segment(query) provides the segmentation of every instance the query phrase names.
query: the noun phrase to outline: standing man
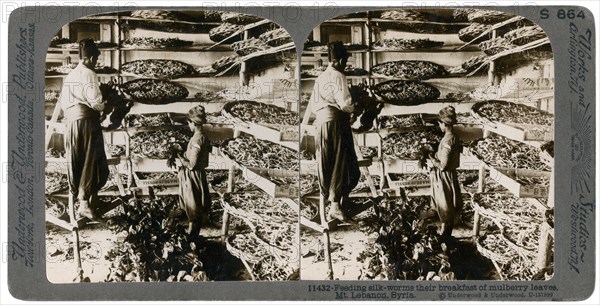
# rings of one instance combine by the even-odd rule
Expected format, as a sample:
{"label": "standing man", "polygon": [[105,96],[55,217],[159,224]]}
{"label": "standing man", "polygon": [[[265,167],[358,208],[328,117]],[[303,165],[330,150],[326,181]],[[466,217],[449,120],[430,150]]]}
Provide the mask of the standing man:
{"label": "standing man", "polygon": [[360,178],[360,171],[354,146],[350,118],[354,108],[344,72],[348,57],[347,51],[341,42],[335,42],[328,45],[329,66],[316,80],[310,102],[311,108],[316,116],[316,154],[321,197],[331,202],[328,218],[343,221],[349,221],[345,214],[347,209],[348,197],[353,188],[357,185]]}
{"label": "standing man", "polygon": [[100,113],[105,107],[96,74],[94,71],[100,52],[92,39],[86,39],[79,42],[79,64],[64,78],[60,101],[66,123],[65,144],[70,190],[73,195],[79,202],[78,216],[94,219],[98,218],[96,211],[100,202],[97,193],[106,184],[109,172],[100,120]]}
{"label": "standing man", "polygon": [[460,155],[462,148],[460,140],[454,132],[453,127],[457,121],[455,108],[450,105],[440,110],[438,122],[440,129],[444,132],[444,136],[439,144],[437,151],[428,161],[431,170],[430,175],[432,191],[432,200],[442,224],[441,231],[442,240],[449,241],[452,234],[455,219],[459,216],[463,206],[461,191],[458,179],[457,170],[460,164]]}

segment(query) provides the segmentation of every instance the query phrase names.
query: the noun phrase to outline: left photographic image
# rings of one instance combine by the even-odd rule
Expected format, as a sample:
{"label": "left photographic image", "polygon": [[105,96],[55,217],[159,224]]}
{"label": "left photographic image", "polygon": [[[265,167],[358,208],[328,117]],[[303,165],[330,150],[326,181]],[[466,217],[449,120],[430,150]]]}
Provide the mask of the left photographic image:
{"label": "left photographic image", "polygon": [[299,188],[312,187],[316,182],[300,178],[299,154],[297,56],[293,40],[287,31],[272,21],[253,15],[223,11],[193,10],[134,10],[82,17],[62,26],[49,44],[45,65],[45,145],[46,273],[51,283],[92,282],[139,282],[254,281],[283,281],[299,279]]}

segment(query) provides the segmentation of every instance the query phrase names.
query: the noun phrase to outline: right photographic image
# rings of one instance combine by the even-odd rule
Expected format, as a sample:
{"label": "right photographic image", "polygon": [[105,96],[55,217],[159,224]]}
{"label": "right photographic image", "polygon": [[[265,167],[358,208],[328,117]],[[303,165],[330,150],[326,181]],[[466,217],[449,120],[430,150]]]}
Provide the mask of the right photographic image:
{"label": "right photographic image", "polygon": [[487,280],[534,281],[551,279],[554,274],[554,63],[551,43],[544,30],[534,22],[513,13],[477,8],[390,9],[351,13],[328,20],[315,27],[305,41],[300,66],[301,173],[318,181],[319,188],[300,195],[300,279],[305,280]]}

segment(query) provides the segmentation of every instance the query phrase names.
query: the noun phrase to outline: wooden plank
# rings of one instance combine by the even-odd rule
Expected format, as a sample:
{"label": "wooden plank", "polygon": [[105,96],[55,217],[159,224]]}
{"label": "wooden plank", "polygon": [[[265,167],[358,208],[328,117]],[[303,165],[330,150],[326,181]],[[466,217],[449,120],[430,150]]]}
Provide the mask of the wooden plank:
{"label": "wooden plank", "polygon": [[522,198],[547,198],[550,191],[549,186],[533,185],[524,185],[515,180],[520,177],[545,177],[550,178],[551,172],[546,172],[533,170],[519,169],[498,168],[490,167],[489,169],[491,178],[508,189],[512,193],[516,196]]}
{"label": "wooden plank", "polygon": [[479,39],[485,36],[491,32],[504,26],[517,21],[524,19],[524,17],[520,16],[516,16],[514,17],[499,23],[493,25],[488,29],[481,33],[481,34],[465,44],[455,50],[461,50],[470,45]]}
{"label": "wooden plank", "polygon": [[397,188],[412,187],[417,188],[426,187],[430,187],[431,185],[428,175],[426,179],[406,180],[401,180],[394,177],[394,173],[386,173],[387,183],[388,181],[388,186],[391,188]]}
{"label": "wooden plank", "polygon": [[[549,38],[544,38],[539,40],[528,43],[524,45],[513,48],[499,53],[494,55],[487,58],[485,62],[468,74],[467,76],[473,76],[483,67],[494,62],[494,60],[507,56],[525,51],[531,49],[533,49],[546,44],[550,44]],[[489,69],[492,70],[494,69]]]}
{"label": "wooden plank", "polygon": [[528,124],[514,124],[488,121],[484,121],[484,128],[510,139],[524,143],[532,141],[536,142],[543,141],[549,141],[554,140],[554,131],[551,126]]}
{"label": "wooden plank", "polygon": [[298,177],[300,172],[285,170],[263,169],[248,167],[235,163],[241,169],[245,179],[258,187],[274,198],[297,198],[301,195],[298,184],[280,185],[275,183],[268,179],[268,177]]}
{"label": "wooden plank", "polygon": [[45,215],[45,221],[51,223],[60,227],[68,231],[73,231],[73,225],[72,225],[68,222],[58,218],[48,212],[46,212]]}
{"label": "wooden plank", "polygon": [[283,130],[277,130],[269,127],[254,123],[250,122],[244,124],[237,124],[235,128],[245,133],[252,135],[257,138],[265,140],[287,147],[296,151],[300,150],[299,149],[299,134],[297,126],[289,126],[283,127],[282,125]]}
{"label": "wooden plank", "polygon": [[[207,48],[205,49],[207,50],[211,50],[219,45],[223,44],[228,40],[234,37],[243,33],[243,32],[266,23],[270,22],[270,21],[266,19],[254,23],[243,26],[241,29],[233,33],[224,39],[214,44]],[[222,23],[217,23],[218,26]]]}

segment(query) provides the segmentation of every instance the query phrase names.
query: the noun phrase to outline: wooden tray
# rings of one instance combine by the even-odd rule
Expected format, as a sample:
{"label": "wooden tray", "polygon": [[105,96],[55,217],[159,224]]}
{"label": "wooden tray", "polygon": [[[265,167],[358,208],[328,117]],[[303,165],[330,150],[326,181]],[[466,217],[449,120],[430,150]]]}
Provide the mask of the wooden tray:
{"label": "wooden tray", "polygon": [[487,118],[480,115],[477,111],[479,109],[480,103],[475,103],[470,110],[472,116],[478,119],[483,123],[484,127],[498,134],[517,141],[550,141],[554,139],[554,131],[553,126],[530,124],[505,123],[492,121]]}
{"label": "wooden tray", "polygon": [[138,172],[133,172],[133,177],[134,175],[136,185],[139,187],[143,187],[164,186],[178,186],[179,184],[179,180],[177,177],[173,178],[157,179],[143,179],[139,178]]}
{"label": "wooden tray", "polygon": [[549,186],[533,185],[524,185],[517,181],[516,179],[520,177],[546,177],[550,180],[551,172],[523,169],[518,169],[498,168],[490,167],[490,177],[506,188],[517,197],[526,198],[547,198],[550,191]]}
{"label": "wooden tray", "polygon": [[266,169],[262,168],[248,167],[232,159],[226,154],[222,154],[223,158],[224,158],[233,164],[242,171],[242,175],[246,180],[255,185],[272,197],[277,198],[297,198],[299,195],[299,184],[291,185],[280,185],[268,179],[268,177],[299,177],[299,172],[290,170],[276,169]]}
{"label": "wooden tray", "polygon": [[299,185],[298,183],[283,185],[285,184],[278,184],[269,179],[269,177],[299,177],[299,172],[287,170],[267,169],[248,167],[246,172],[243,169],[243,175],[245,179],[257,186],[272,197],[277,198],[298,198],[300,195]]}
{"label": "wooden tray", "polygon": [[[258,138],[278,143],[285,142],[299,142],[299,129],[297,125],[258,124],[258,123],[244,121],[237,117],[233,116],[229,110],[235,103],[243,102],[260,104],[258,102],[250,101],[235,101],[224,105],[222,111],[223,115],[232,120],[238,129],[242,130],[246,133],[250,134]],[[284,145],[293,149],[298,150],[298,144],[293,145]]]}
{"label": "wooden tray", "polygon": [[430,187],[431,185],[430,180],[428,179],[405,180],[397,179],[399,178],[395,177],[394,173],[388,173],[390,172],[386,173],[386,177],[388,184],[389,188],[401,188],[406,187],[417,188]]}

